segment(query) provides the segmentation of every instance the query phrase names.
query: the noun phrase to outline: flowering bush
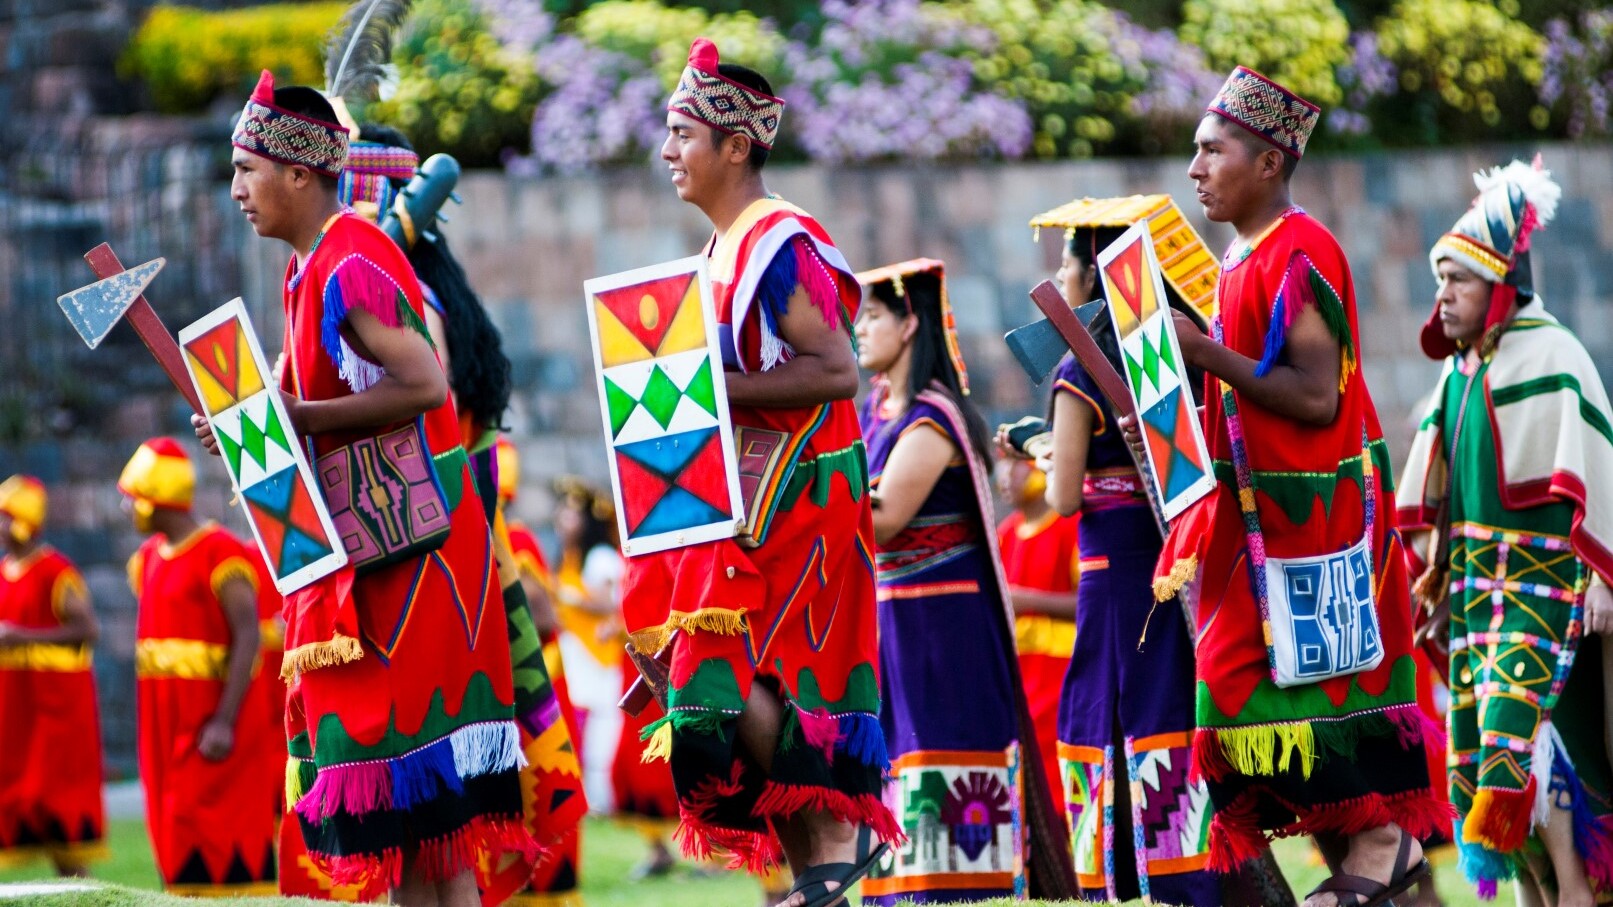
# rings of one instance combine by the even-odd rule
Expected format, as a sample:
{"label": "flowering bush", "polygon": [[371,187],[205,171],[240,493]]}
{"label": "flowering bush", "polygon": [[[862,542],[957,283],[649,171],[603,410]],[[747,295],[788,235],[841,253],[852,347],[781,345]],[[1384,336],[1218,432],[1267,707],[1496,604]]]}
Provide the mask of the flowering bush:
{"label": "flowering bush", "polygon": [[506,46],[492,30],[487,14],[468,0],[418,0],[393,53],[400,77],[391,98],[354,111],[355,115],[393,125],[405,131],[422,156],[441,151],[452,154],[465,166],[493,166],[526,146],[540,87],[530,59]]}
{"label": "flowering bush", "polygon": [[322,48],[326,34],[335,24],[348,4],[339,0],[315,3],[279,3],[216,13],[183,6],[155,6],[137,31],[118,65],[122,77],[140,79],[146,86],[156,107],[163,112],[182,113],[202,111],[213,101],[227,95],[243,103],[262,69],[272,70],[279,79],[292,83],[317,85],[323,82]]}
{"label": "flowering bush", "polygon": [[1260,72],[1325,108],[1338,104],[1343,97],[1335,71],[1348,60],[1349,25],[1333,0],[1187,0],[1183,7],[1182,40],[1202,48],[1213,67],[1224,75],[1237,65],[1245,65]]}
{"label": "flowering bush", "polygon": [[1566,116],[1565,130],[1571,138],[1588,134],[1605,135],[1613,131],[1610,121],[1610,98],[1613,94],[1613,8],[1586,10],[1577,20],[1557,19],[1547,22],[1539,94],[1542,105],[1558,107]]}
{"label": "flowering bush", "polygon": [[[1384,56],[1398,69],[1400,88],[1405,97],[1396,116],[1395,105],[1374,120],[1384,138],[1426,142],[1493,137],[1516,138],[1524,112],[1535,130],[1548,126],[1546,110],[1537,108],[1531,86],[1540,83],[1545,39],[1517,17],[1518,0],[1399,0],[1377,26],[1378,44]],[[1409,134],[1402,131],[1408,127],[1418,132]],[[1505,121],[1503,110],[1514,118]]]}
{"label": "flowering bush", "polygon": [[[1172,122],[1188,107],[1200,112],[1209,95],[1203,93],[1205,66],[1197,53],[1182,47],[1168,34],[1141,29],[1120,13],[1091,0],[962,0],[955,4],[971,21],[987,26],[997,40],[971,53],[978,79],[997,92],[1026,104],[1034,123],[1033,153],[1038,157],[1089,156],[1101,150],[1124,150],[1132,127]],[[1185,100],[1189,94],[1201,95],[1194,101]]]}
{"label": "flowering bush", "polygon": [[789,134],[812,159],[840,162],[898,158],[928,159],[986,154],[1018,158],[1031,142],[1031,122],[1024,106],[983,88],[964,52],[995,43],[991,30],[970,24],[939,4],[922,4],[915,0],[875,0],[871,2],[826,1],[821,8],[826,20],[815,46],[793,41],[787,46],[783,69],[788,78],[781,92],[788,104]]}

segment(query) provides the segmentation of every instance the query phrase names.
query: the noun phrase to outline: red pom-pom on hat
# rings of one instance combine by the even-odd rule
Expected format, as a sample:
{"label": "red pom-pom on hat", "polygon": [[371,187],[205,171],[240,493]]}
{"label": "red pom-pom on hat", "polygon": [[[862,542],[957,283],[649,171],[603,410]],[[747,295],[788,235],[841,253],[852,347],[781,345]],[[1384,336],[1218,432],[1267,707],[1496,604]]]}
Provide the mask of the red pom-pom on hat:
{"label": "red pom-pom on hat", "polygon": [[267,69],[263,69],[257,84],[251,96],[252,101],[265,106],[272,106],[275,86],[273,74]]}
{"label": "red pom-pom on hat", "polygon": [[690,67],[709,74],[717,75],[720,62],[718,49],[714,43],[705,37],[698,37],[692,42],[687,62]]}
{"label": "red pom-pom on hat", "polygon": [[189,460],[188,452],[174,439],[165,435],[147,440],[143,446],[150,448],[157,455],[167,457],[174,457]]}

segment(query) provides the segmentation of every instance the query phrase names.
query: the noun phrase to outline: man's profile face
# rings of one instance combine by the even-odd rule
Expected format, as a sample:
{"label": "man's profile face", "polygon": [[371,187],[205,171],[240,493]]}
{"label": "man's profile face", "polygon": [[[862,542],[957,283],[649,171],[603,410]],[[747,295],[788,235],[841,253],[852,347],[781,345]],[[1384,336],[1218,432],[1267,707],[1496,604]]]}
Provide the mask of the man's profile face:
{"label": "man's profile face", "polygon": [[286,229],[295,200],[292,187],[296,177],[294,168],[251,153],[236,147],[232,154],[233,175],[231,185],[231,198],[236,202],[257,234],[266,238],[286,238]]}
{"label": "man's profile face", "polygon": [[1493,285],[1451,259],[1442,259],[1437,266],[1439,284],[1436,299],[1442,332],[1447,339],[1470,345],[1477,342],[1482,336],[1489,307]]}
{"label": "man's profile face", "polygon": [[669,111],[667,115],[667,136],[661,148],[661,158],[667,162],[673,185],[680,199],[697,205],[711,196],[723,177],[723,163],[718,142],[720,134],[710,127],[681,113]]}
{"label": "man's profile face", "polygon": [[1195,153],[1188,171],[1188,177],[1194,181],[1198,200],[1203,207],[1207,218],[1215,223],[1236,221],[1259,197],[1259,153],[1239,133],[1240,127],[1215,114],[1207,114],[1201,120],[1194,136]]}

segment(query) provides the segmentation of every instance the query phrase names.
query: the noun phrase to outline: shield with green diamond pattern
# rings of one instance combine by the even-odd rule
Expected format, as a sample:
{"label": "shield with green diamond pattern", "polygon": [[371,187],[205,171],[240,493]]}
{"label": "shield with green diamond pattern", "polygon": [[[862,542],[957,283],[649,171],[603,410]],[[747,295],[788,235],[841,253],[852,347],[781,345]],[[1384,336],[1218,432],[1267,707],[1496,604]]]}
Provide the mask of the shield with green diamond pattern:
{"label": "shield with green diamond pattern", "polygon": [[1145,220],[1134,225],[1098,254],[1098,262],[1110,314],[1118,336],[1125,376],[1136,406],[1145,446],[1164,519],[1171,520],[1212,489],[1215,483],[1186,368],[1182,360],[1160,267]]}
{"label": "shield with green diamond pattern", "polygon": [[716,330],[717,323],[703,257],[698,256],[586,281],[584,286],[620,533],[625,554],[636,555],[734,536],[742,523],[742,500]]}

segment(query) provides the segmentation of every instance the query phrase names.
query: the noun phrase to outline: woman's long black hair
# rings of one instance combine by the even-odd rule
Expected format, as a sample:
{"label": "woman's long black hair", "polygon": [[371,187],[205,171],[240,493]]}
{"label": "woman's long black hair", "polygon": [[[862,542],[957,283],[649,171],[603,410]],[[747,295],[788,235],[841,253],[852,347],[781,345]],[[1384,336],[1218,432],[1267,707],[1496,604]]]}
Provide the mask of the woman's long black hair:
{"label": "woman's long black hair", "polygon": [[[450,364],[450,381],[460,411],[470,414],[475,425],[501,430],[507,427],[502,423],[512,392],[512,365],[502,348],[502,337],[448,246],[446,238],[438,228],[432,241],[421,237],[407,253],[419,280],[433,292],[442,306]],[[361,125],[361,139],[413,150],[407,139],[394,128],[368,123]]]}
{"label": "woman's long black hair", "polygon": [[887,281],[874,284],[869,295],[899,318],[913,312],[918,318],[918,326],[909,345],[908,399],[915,399],[919,393],[938,383],[957,406],[963,416],[970,446],[983,463],[991,463],[990,436],[983,418],[962,390],[959,378],[947,349],[940,304],[941,277],[932,271],[903,277],[906,299],[898,297],[892,283]]}

